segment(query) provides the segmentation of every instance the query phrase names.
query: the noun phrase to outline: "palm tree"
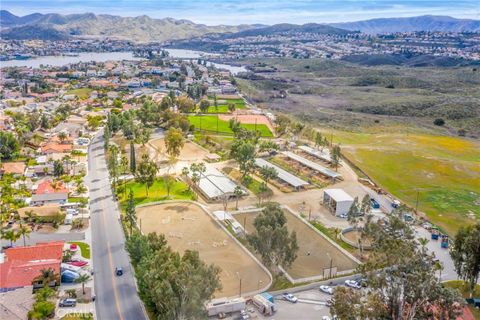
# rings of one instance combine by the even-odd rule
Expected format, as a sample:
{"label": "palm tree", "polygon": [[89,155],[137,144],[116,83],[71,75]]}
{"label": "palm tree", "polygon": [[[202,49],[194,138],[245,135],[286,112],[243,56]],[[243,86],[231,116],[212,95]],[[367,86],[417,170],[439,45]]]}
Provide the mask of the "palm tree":
{"label": "palm tree", "polygon": [[16,233],[12,228],[12,230],[2,231],[1,238],[6,240],[10,241],[10,246],[13,246],[13,242],[15,242],[19,239],[20,235],[21,234]]}
{"label": "palm tree", "polygon": [[91,279],[90,275],[83,273],[85,274],[81,274],[75,281],[77,283],[81,283],[82,285],[82,290],[84,296],[85,294],[85,283],[87,283]]}
{"label": "palm tree", "polygon": [[237,185],[234,190],[234,195],[236,199],[236,210],[238,210],[238,203],[239,197],[243,195],[243,191],[241,187]]}
{"label": "palm tree", "polygon": [[52,268],[47,268],[49,269],[41,269],[40,271],[40,275],[35,278],[34,278],[33,282],[42,282],[43,286],[44,287],[48,287],[51,282],[54,281],[56,282],[57,276]]}
{"label": "palm tree", "polygon": [[60,141],[60,143],[64,144],[63,143],[67,140],[67,135],[66,133],[62,131],[63,132],[59,132],[58,137]]}
{"label": "palm tree", "polygon": [[17,232],[18,236],[21,237],[19,236],[23,237],[23,242],[25,248],[26,245],[26,237],[30,238],[31,229],[24,225],[20,224],[20,227]]}

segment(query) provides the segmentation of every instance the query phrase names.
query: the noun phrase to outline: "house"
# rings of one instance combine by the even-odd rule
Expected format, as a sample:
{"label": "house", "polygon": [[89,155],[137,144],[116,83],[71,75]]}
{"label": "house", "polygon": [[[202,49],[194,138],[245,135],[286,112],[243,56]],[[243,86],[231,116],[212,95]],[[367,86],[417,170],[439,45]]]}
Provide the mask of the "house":
{"label": "house", "polygon": [[47,204],[52,204],[56,203],[59,204],[63,204],[67,202],[68,198],[68,189],[64,187],[61,182],[57,182],[56,187],[50,180],[46,180],[39,184],[35,192],[32,196],[31,204],[35,206],[39,206]]}
{"label": "house", "polygon": [[40,148],[41,153],[47,155],[53,153],[67,153],[72,151],[73,149],[73,145],[71,144],[65,144],[54,142],[49,142]]}
{"label": "house", "polygon": [[333,214],[337,216],[344,215],[348,213],[354,201],[354,200],[351,196],[341,189],[325,189],[324,192],[323,202],[324,206],[328,208],[331,212]]}
{"label": "house", "polygon": [[0,177],[4,174],[12,174],[16,176],[20,176],[24,174],[25,172],[26,166],[24,162],[3,162],[5,163],[0,163]]}
{"label": "house", "polygon": [[[32,285],[34,281],[41,273],[41,269],[52,269],[56,275],[60,275],[60,268],[62,261],[64,242],[61,241],[45,243],[38,243],[37,245],[21,247],[14,247],[5,250],[3,259],[0,264],[0,290],[19,288]],[[57,285],[59,281],[55,281]]]}

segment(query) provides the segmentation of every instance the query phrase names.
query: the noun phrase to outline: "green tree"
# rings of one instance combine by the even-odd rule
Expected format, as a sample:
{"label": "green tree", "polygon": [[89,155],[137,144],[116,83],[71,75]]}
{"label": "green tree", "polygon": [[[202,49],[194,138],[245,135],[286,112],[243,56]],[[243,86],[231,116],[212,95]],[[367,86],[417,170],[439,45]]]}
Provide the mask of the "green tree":
{"label": "green tree", "polygon": [[214,102],[214,107],[216,112],[218,112],[218,103],[217,96],[214,92],[213,98]]}
{"label": "green tree", "polygon": [[90,275],[86,274],[87,273],[82,273],[75,281],[76,283],[80,283],[82,286],[82,292],[84,296],[85,294],[85,285],[88,281],[92,280],[91,279]]}
{"label": "green tree", "polygon": [[480,275],[480,222],[475,225],[461,227],[456,234],[450,254],[453,260],[456,272],[462,280],[466,281],[469,286],[470,293],[470,297],[472,297],[474,291]]}
{"label": "green tree", "polygon": [[126,209],[126,219],[129,224],[130,230],[130,235],[132,235],[133,229],[133,228],[136,224],[137,220],[136,211],[135,207],[134,194],[132,190],[130,190]]}
{"label": "green tree", "polygon": [[247,140],[236,140],[232,145],[231,151],[231,155],[233,159],[234,159],[238,162],[240,171],[242,174],[242,179],[243,179],[250,174],[255,166],[256,151],[255,145],[251,142]]}
{"label": "green tree", "polygon": [[66,141],[68,137],[66,133],[63,131],[62,131],[58,133],[58,138],[61,144],[62,144]]}
{"label": "green tree", "polygon": [[178,98],[177,99],[177,106],[180,112],[187,113],[193,112],[195,108],[195,104],[194,101],[187,96],[182,96]]}
{"label": "green tree", "polygon": [[177,158],[180,154],[181,150],[183,147],[185,143],[185,139],[184,139],[182,130],[175,128],[171,127],[173,128],[168,129],[165,135],[165,139],[164,140],[167,153],[171,156],[175,158]]}
{"label": "green tree", "polygon": [[19,236],[23,238],[23,242],[25,248],[26,245],[26,239],[27,237],[30,238],[31,229],[29,227],[22,224],[20,224],[20,226],[17,232]]}
{"label": "green tree", "polygon": [[134,176],[136,172],[136,159],[134,143],[133,141],[130,141],[130,171]]}
{"label": "green tree", "polygon": [[261,176],[267,185],[270,180],[275,179],[278,177],[278,173],[276,169],[272,167],[264,166],[262,167],[261,167],[259,171]]}
{"label": "green tree", "polygon": [[239,199],[244,193],[241,187],[237,185],[234,190],[234,194],[236,202],[236,206],[235,207],[237,211],[238,209],[238,203]]}
{"label": "green tree", "polygon": [[340,161],[341,153],[341,149],[339,145],[336,145],[332,147],[331,152],[331,161],[332,165],[335,169],[337,172]]}
{"label": "green tree", "polygon": [[294,231],[289,234],[286,224],[287,220],[283,211],[278,203],[268,203],[260,214],[255,218],[254,222],[255,232],[247,236],[247,240],[254,249],[261,257],[264,264],[273,270],[274,274],[278,275],[280,271],[277,266],[288,268],[294,262],[297,257],[298,247],[296,235]]}
{"label": "green tree", "polygon": [[54,163],[53,169],[53,173],[55,177],[59,177],[65,174],[64,167],[63,168],[63,163],[59,160],[55,160]]}
{"label": "green tree", "polygon": [[55,304],[49,301],[38,301],[40,302],[35,302],[33,306],[33,309],[28,312],[28,319],[43,320],[51,318],[54,313],[55,309]]}
{"label": "green tree", "polygon": [[55,272],[54,269],[50,268],[46,269],[41,269],[40,271],[40,275],[35,278],[34,278],[33,282],[40,282],[42,283],[44,288],[49,287],[50,283],[55,282],[53,281],[57,282],[58,278],[58,277]]}
{"label": "green tree", "polygon": [[267,152],[270,154],[273,152],[277,151],[279,148],[278,144],[273,141],[269,140],[267,141],[262,141],[259,145],[259,152]]}
{"label": "green tree", "polygon": [[202,100],[200,103],[199,107],[201,112],[205,114],[210,106],[210,104],[208,100]]}
{"label": "green tree", "polygon": [[20,149],[20,145],[18,141],[15,137],[11,132],[0,131],[0,159],[2,160],[6,160],[11,159],[17,156]]}
{"label": "green tree", "polygon": [[5,240],[10,241],[10,246],[13,246],[13,243],[17,241],[20,237],[20,234],[16,233],[15,230],[11,229],[9,230],[2,230],[1,233],[1,238]]}
{"label": "green tree", "polygon": [[232,114],[236,109],[236,107],[234,103],[229,103],[228,105],[228,109]]}
{"label": "green tree", "polygon": [[317,131],[315,134],[315,147],[317,148],[323,145],[323,138],[321,133]]}
{"label": "green tree", "polygon": [[115,192],[117,185],[117,181],[119,173],[118,168],[118,160],[119,150],[117,146],[115,145],[110,145],[108,149],[108,166],[113,182],[113,188],[114,192]]}
{"label": "green tree", "polygon": [[148,197],[148,191],[155,181],[156,175],[158,171],[158,167],[155,162],[149,159],[148,154],[144,154],[141,161],[138,166],[136,173],[135,179],[140,183],[145,185],[146,190],[146,194]]}

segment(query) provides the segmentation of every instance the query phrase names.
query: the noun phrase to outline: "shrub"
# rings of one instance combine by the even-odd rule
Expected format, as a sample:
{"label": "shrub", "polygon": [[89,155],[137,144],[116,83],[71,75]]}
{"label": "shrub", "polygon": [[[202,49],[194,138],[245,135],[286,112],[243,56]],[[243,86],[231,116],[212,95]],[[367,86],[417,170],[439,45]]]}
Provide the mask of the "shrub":
{"label": "shrub", "polygon": [[438,126],[442,126],[446,123],[445,122],[442,118],[439,118],[435,119],[433,123],[434,123],[434,125]]}

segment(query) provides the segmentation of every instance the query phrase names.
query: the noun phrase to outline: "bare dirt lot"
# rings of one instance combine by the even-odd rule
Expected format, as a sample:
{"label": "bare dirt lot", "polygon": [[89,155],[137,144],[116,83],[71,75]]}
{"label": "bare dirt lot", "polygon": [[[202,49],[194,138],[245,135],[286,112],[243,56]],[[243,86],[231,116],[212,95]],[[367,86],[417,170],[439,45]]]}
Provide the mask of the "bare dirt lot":
{"label": "bare dirt lot", "polygon": [[[338,272],[354,269],[357,265],[355,262],[327,240],[313,230],[297,217],[288,210],[284,210],[287,219],[288,231],[296,231],[298,245],[299,245],[298,257],[287,271],[291,278],[298,279],[322,275],[325,269],[330,269],[330,259],[328,255],[333,258],[332,265],[332,269],[336,267]],[[243,226],[245,221],[247,233],[254,230],[253,222],[255,218],[261,212],[255,212],[251,213],[241,213],[233,215]]]}
{"label": "bare dirt lot", "polygon": [[[179,161],[202,161],[209,152],[203,149],[197,145],[191,142],[187,141],[182,149],[178,158]],[[155,147],[156,151],[156,155],[155,156],[157,161],[168,160],[168,156],[163,138],[160,138],[149,141],[149,145],[150,144]]]}
{"label": "bare dirt lot", "polygon": [[265,116],[264,115],[246,114],[240,114],[232,115],[222,114],[218,116],[220,120],[228,121],[233,118],[234,118],[241,123],[250,124],[264,124],[272,131],[270,132],[275,132],[272,124],[269,119]]}
{"label": "bare dirt lot", "polygon": [[176,251],[183,252],[188,249],[198,251],[202,259],[207,263],[213,263],[222,269],[220,276],[223,287],[221,291],[217,293],[215,297],[230,297],[238,295],[240,291],[240,277],[242,281],[242,293],[255,291],[269,284],[271,277],[256,263],[254,259],[250,256],[195,203],[178,203],[169,203],[137,208],[137,216],[141,219],[142,231],[146,233],[156,232],[165,234],[169,244]]}

